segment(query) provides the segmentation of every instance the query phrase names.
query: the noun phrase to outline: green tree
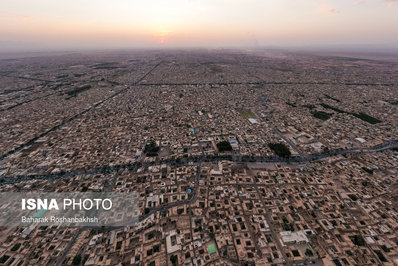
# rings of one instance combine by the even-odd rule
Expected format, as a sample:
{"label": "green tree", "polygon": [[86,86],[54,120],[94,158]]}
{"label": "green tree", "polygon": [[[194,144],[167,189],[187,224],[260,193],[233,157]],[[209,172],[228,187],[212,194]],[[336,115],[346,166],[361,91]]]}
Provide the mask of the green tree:
{"label": "green tree", "polygon": [[274,151],[278,156],[285,158],[287,158],[291,156],[291,153],[288,147],[283,143],[269,143],[268,145],[270,149]]}
{"label": "green tree", "polygon": [[220,153],[221,152],[228,151],[232,151],[232,147],[229,141],[222,141],[218,143],[217,142],[217,147]]}
{"label": "green tree", "polygon": [[170,258],[170,260],[173,266],[176,265],[177,265],[178,260],[178,256],[176,255],[171,255]]}
{"label": "green tree", "polygon": [[356,235],[352,237],[352,241],[355,245],[359,246],[363,246],[365,245],[365,241],[363,237],[360,235]]}
{"label": "green tree", "polygon": [[157,143],[153,140],[148,144],[146,144],[144,151],[145,154],[150,157],[155,157],[157,156],[160,149],[160,147],[155,144]]}
{"label": "green tree", "polygon": [[78,254],[73,258],[72,265],[80,265],[81,261],[81,254]]}

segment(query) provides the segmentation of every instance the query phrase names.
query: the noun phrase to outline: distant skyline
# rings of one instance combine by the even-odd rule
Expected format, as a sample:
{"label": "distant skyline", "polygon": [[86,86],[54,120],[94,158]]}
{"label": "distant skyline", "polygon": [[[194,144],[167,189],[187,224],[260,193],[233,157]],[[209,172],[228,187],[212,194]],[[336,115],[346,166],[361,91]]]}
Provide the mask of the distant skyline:
{"label": "distant skyline", "polygon": [[224,47],[295,47],[327,49],[355,49],[383,51],[398,51],[398,0],[252,0],[148,0],[144,1],[128,0],[16,0],[2,0],[0,4],[0,52],[108,49],[195,47],[219,48]]}

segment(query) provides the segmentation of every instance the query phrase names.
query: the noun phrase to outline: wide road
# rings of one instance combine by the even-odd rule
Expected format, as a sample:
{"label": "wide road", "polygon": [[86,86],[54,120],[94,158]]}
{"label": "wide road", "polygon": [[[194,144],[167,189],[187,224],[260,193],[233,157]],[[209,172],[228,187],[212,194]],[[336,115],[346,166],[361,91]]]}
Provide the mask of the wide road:
{"label": "wide road", "polygon": [[142,163],[138,162],[121,165],[112,165],[114,166],[106,165],[86,170],[79,170],[52,174],[36,175],[14,175],[0,176],[0,185],[5,184],[13,184],[36,179],[55,179],[70,178],[77,175],[90,174],[109,173],[121,170],[122,169],[136,170],[142,167],[154,166],[163,164],[178,165],[182,165],[190,163],[209,162],[214,162],[214,163],[226,160],[238,163],[254,162],[289,163],[303,163],[322,160],[331,157],[342,155],[367,153],[368,152],[378,152],[394,148],[398,148],[398,140],[394,140],[372,147],[355,147],[344,149],[331,150],[327,152],[310,154],[311,155],[304,155],[300,157],[282,158],[277,156],[269,157],[247,157],[227,155],[225,156],[212,157],[203,155],[195,157],[181,159],[181,158],[169,160],[160,160],[156,162],[148,163]]}

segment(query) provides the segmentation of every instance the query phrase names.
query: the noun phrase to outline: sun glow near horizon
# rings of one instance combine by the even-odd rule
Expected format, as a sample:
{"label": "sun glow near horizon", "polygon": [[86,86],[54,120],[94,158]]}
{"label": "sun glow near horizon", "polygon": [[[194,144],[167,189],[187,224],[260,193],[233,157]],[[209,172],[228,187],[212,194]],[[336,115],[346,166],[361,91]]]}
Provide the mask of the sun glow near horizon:
{"label": "sun glow near horizon", "polygon": [[271,0],[267,1],[249,0],[176,0],[164,1],[160,0],[140,1],[114,0],[116,1],[95,0],[65,1],[39,0],[35,1],[23,0],[3,0],[0,6],[0,44],[15,44],[22,48],[31,45],[39,47],[50,47],[71,48],[84,46],[91,47],[122,47],[156,45],[186,46],[195,45],[201,46],[224,45],[311,45],[330,43],[352,44],[361,43],[378,44],[382,43],[393,44],[398,43],[398,35],[394,33],[394,25],[398,26],[398,6],[394,0],[370,0],[358,1],[336,0],[332,1],[304,0]]}

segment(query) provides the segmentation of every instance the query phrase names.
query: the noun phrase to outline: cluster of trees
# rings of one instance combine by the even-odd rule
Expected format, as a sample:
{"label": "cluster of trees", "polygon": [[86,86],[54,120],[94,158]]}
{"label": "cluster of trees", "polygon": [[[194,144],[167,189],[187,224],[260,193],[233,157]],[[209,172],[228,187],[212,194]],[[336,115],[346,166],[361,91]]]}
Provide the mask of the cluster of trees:
{"label": "cluster of trees", "polygon": [[351,200],[356,201],[358,200],[358,197],[356,195],[352,194],[348,194],[348,198],[349,196]]}
{"label": "cluster of trees", "polygon": [[360,113],[356,114],[358,113],[353,113],[351,114],[358,118],[371,124],[375,124],[383,122],[382,121],[376,118],[370,116],[366,114],[360,112]]}
{"label": "cluster of trees", "polygon": [[351,238],[353,243],[358,246],[363,246],[365,245],[365,241],[364,238],[360,235],[355,235]]}
{"label": "cluster of trees", "polygon": [[83,85],[85,86],[78,87],[66,92],[67,95],[72,97],[76,96],[80,93],[93,87],[90,85]]}
{"label": "cluster of trees", "polygon": [[287,231],[292,231],[293,233],[294,229],[294,225],[293,223],[289,223],[288,218],[287,220],[286,216],[282,216],[283,226],[284,230]]}
{"label": "cluster of trees", "polygon": [[291,153],[288,147],[283,143],[269,143],[268,145],[271,150],[276,154],[281,157],[285,158],[289,158],[291,155]]}
{"label": "cluster of trees", "polygon": [[333,115],[322,111],[317,111],[312,113],[314,117],[319,119],[325,121],[331,117]]}
{"label": "cluster of trees", "polygon": [[157,143],[153,140],[148,144],[146,144],[144,151],[145,154],[150,157],[154,157],[157,156],[160,149],[160,147],[155,144]]}
{"label": "cluster of trees", "polygon": [[350,112],[345,111],[329,105],[327,104],[321,103],[321,106],[327,109],[330,109],[336,112],[341,113],[349,114],[354,116],[362,120],[371,124],[375,124],[383,122],[382,121],[378,119],[361,112],[358,113]]}
{"label": "cluster of trees", "polygon": [[305,252],[305,255],[309,257],[312,257],[314,255],[311,249],[307,248]]}
{"label": "cluster of trees", "polygon": [[178,263],[178,256],[174,254],[170,256],[170,260],[173,266],[177,265]]}
{"label": "cluster of trees", "polygon": [[220,153],[221,152],[228,151],[232,151],[232,147],[229,141],[222,141],[218,143],[217,142],[217,147]]}

